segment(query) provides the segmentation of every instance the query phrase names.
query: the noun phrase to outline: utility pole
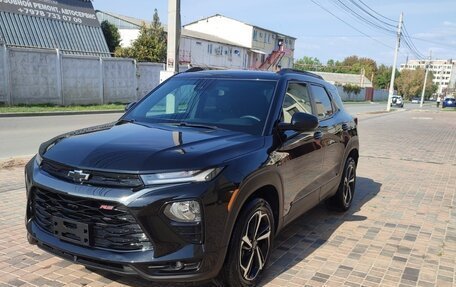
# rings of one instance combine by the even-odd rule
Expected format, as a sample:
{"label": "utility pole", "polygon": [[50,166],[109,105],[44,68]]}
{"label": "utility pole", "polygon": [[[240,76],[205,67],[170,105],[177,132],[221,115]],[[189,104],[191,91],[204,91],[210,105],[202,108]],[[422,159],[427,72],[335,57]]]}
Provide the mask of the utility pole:
{"label": "utility pole", "polygon": [[366,69],[362,68],[361,73],[361,78],[360,87],[363,88],[364,86],[364,84],[365,70]]}
{"label": "utility pole", "polygon": [[167,44],[167,50],[166,71],[162,71],[160,74],[160,83],[175,74],[179,72],[179,51],[180,31],[181,27],[180,12],[180,0],[168,0],[168,21]]}
{"label": "utility pole", "polygon": [[[420,106],[422,109],[423,105],[425,92],[427,82],[428,72],[428,64],[425,63],[425,74],[424,83],[421,96]],[[432,55],[432,51],[430,51],[429,60],[429,65],[430,63]]]}
{"label": "utility pole", "polygon": [[391,79],[390,83],[388,100],[387,107],[387,111],[390,111],[391,107],[392,97],[394,93],[394,85],[396,68],[397,62],[398,52],[399,52],[402,29],[403,17],[403,13],[401,12],[399,20],[397,35],[397,41],[395,51],[394,59],[393,63]]}

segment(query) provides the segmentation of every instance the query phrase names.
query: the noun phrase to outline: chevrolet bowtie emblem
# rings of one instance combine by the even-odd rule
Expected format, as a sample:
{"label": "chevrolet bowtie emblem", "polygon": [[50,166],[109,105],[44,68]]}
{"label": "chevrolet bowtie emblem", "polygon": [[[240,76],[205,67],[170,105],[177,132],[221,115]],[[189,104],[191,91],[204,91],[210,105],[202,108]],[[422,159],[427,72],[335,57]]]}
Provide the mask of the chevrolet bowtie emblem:
{"label": "chevrolet bowtie emblem", "polygon": [[76,170],[72,171],[69,171],[67,175],[69,177],[73,179],[73,181],[77,182],[81,182],[86,181],[89,179],[90,175],[89,173],[85,173],[81,170]]}

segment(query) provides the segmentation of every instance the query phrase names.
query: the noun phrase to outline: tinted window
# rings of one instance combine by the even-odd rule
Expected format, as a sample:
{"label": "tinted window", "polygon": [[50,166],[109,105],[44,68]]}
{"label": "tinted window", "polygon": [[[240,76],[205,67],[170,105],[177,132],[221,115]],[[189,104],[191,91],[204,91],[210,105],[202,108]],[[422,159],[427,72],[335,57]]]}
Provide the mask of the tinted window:
{"label": "tinted window", "polygon": [[333,113],[333,109],[332,105],[331,100],[326,91],[323,87],[314,85],[311,85],[312,90],[312,94],[314,98],[315,101],[316,113],[319,119],[323,119],[328,117],[332,115]]}
{"label": "tinted window", "polygon": [[289,124],[294,113],[299,112],[304,112],[312,115],[312,111],[310,99],[307,87],[307,85],[303,83],[290,83],[287,90],[282,108],[283,110],[283,121]]}
{"label": "tinted window", "polygon": [[267,117],[277,81],[246,80],[236,79],[212,79],[196,78],[189,79],[173,78],[149,95],[127,115],[125,119],[132,119],[139,122],[170,124],[178,124],[183,122],[193,124],[202,124],[260,135]]}

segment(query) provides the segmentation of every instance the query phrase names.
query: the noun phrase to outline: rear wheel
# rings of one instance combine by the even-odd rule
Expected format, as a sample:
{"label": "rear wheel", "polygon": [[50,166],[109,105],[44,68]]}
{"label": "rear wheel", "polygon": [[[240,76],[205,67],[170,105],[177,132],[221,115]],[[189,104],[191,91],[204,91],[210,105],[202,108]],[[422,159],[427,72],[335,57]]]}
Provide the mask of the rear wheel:
{"label": "rear wheel", "polygon": [[265,267],[270,254],[273,240],[274,226],[274,217],[269,203],[263,199],[259,198],[255,198],[247,204],[241,213],[236,223],[230,243],[228,253],[223,269],[220,274],[223,282],[228,286],[238,287],[255,286],[258,282],[261,275]]}
{"label": "rear wheel", "polygon": [[349,209],[353,200],[354,193],[356,184],[356,161],[350,156],[346,161],[343,174],[339,185],[338,190],[334,196],[328,200],[329,205],[341,211],[345,211]]}

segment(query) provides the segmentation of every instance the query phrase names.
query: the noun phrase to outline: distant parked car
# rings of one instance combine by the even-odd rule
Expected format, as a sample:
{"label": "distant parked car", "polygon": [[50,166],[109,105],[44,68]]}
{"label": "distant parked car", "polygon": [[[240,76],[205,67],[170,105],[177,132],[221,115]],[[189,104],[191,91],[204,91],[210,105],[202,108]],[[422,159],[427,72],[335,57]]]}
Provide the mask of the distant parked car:
{"label": "distant parked car", "polygon": [[442,108],[451,107],[456,107],[456,99],[454,98],[445,98],[442,103]]}
{"label": "distant parked car", "polygon": [[421,99],[418,97],[413,97],[411,102],[414,103],[418,104],[418,102],[419,104]]}
{"label": "distant parked car", "polygon": [[392,98],[391,106],[396,106],[402,108],[404,107],[404,105],[402,97],[397,95],[394,95]]}

